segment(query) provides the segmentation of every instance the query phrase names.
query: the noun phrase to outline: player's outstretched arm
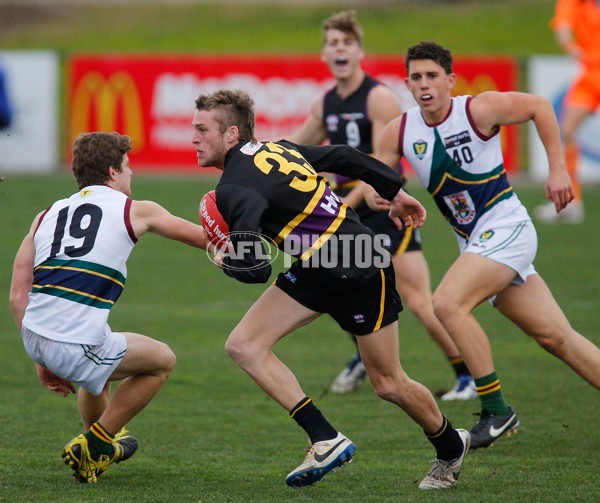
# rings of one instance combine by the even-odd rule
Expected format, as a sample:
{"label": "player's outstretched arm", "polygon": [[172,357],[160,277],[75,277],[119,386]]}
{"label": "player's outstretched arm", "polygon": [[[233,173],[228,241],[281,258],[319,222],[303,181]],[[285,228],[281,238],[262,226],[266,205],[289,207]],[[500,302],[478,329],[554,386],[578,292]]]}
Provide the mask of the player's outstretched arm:
{"label": "player's outstretched arm", "polygon": [[130,216],[135,235],[139,237],[146,232],[151,232],[160,235],[169,239],[180,241],[186,244],[203,249],[207,249],[210,240],[206,232],[203,227],[187,220],[176,216],[167,211],[164,207],[153,201],[133,201],[131,207],[131,212]]}
{"label": "player's outstretched arm", "polygon": [[297,144],[307,144],[320,145],[327,137],[327,132],[323,123],[322,112],[323,101],[325,92],[321,92],[313,102],[311,107],[311,111],[299,128],[292,134],[287,136],[287,140]]}
{"label": "player's outstretched arm", "polygon": [[521,124],[531,120],[534,124],[547,154],[549,166],[549,175],[545,185],[546,196],[554,203],[558,213],[574,198],[574,191],[571,180],[566,170],[559,125],[553,108],[550,102],[544,97],[526,93],[516,92],[499,92],[489,91],[480,94],[471,100],[470,108],[472,117],[477,128],[485,135],[495,134],[500,126],[507,125]]}

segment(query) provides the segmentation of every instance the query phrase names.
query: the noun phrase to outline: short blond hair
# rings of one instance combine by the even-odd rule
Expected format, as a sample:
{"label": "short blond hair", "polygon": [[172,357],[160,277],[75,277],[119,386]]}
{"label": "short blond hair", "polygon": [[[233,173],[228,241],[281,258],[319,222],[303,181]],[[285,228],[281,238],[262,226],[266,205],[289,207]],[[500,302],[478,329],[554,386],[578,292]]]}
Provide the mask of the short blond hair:
{"label": "short blond hair", "polygon": [[322,25],[323,31],[323,42],[325,42],[326,34],[328,30],[338,30],[351,35],[356,39],[361,48],[363,44],[363,31],[361,26],[355,18],[356,12],[355,10],[350,10],[346,11],[343,11],[333,15],[323,21]]}
{"label": "short blond hair", "polygon": [[255,119],[254,101],[244,90],[234,90],[222,89],[216,91],[209,95],[201,95],[195,100],[196,110],[215,110],[215,119],[219,124],[221,134],[223,133],[231,126],[235,126],[238,128],[240,141],[249,141],[256,143],[257,141],[254,135]]}

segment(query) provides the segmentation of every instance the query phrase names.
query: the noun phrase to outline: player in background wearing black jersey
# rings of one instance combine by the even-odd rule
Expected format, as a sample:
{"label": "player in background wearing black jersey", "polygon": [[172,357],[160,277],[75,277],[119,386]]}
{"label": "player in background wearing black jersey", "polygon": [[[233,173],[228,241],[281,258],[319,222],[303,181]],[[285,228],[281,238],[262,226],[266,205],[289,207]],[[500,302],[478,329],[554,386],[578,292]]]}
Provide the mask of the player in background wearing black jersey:
{"label": "player in background wearing black jersey", "polygon": [[403,307],[394,286],[394,275],[389,253],[378,246],[373,232],[361,224],[355,212],[340,201],[317,171],[336,172],[364,180],[393,204],[389,214],[400,224],[399,217],[408,225],[421,226],[427,214],[421,204],[402,190],[403,178],[383,163],[349,146],[299,146],[287,141],[258,143],[254,136],[254,102],[244,91],[223,90],[197,97],[192,139],[200,167],[215,167],[223,171],[216,190],[217,207],[229,226],[231,246],[227,256],[214,257],[226,274],[242,282],[267,282],[272,270],[259,235],[276,243],[281,250],[298,258],[259,298],[232,332],[226,343],[226,350],[241,368],[302,427],[309,437],[310,447],[302,464],[287,475],[288,486],[300,487],[318,482],[331,470],[352,459],[356,446],[327,421],[321,412],[304,392],[290,369],[274,355],[272,349],[280,339],[327,312],[346,330],[358,336],[358,344],[368,374],[378,396],[399,406],[422,428],[436,450],[436,458],[431,469],[419,486],[423,489],[449,488],[456,484],[471,439],[467,431],[454,429],[442,414],[429,390],[406,375],[398,358],[398,313]]}
{"label": "player in background wearing black jersey", "polygon": [[[375,150],[376,142],[387,123],[401,114],[402,110],[397,98],[391,90],[364,72],[361,65],[364,55],[362,28],[355,18],[355,12],[351,10],[336,14],[324,20],[322,57],[336,80],[336,86],[319,94],[314,101],[311,112],[297,131],[289,139],[296,144],[320,144],[327,139],[330,144],[346,144],[371,155]],[[449,360],[456,374],[456,381],[453,388],[442,396],[442,400],[462,400],[478,398],[473,379],[455,344],[433,311],[429,269],[421,248],[421,242],[418,230],[408,227],[404,230],[398,230],[387,214],[371,210],[363,199],[362,189],[357,180],[335,174],[335,191],[342,201],[355,209],[363,223],[378,234],[387,235],[386,247],[393,256],[397,287],[402,298]],[[336,378],[331,386],[331,392],[346,393],[359,387],[367,376],[359,351],[356,355]]]}

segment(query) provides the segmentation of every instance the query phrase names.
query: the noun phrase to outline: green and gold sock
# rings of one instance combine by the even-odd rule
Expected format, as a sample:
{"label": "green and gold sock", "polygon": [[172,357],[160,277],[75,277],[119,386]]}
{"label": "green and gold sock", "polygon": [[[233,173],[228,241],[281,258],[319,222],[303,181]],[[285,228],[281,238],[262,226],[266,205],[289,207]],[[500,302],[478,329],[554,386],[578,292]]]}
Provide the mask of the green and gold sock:
{"label": "green and gold sock", "polygon": [[483,377],[475,379],[475,383],[478,394],[481,401],[481,406],[482,410],[486,409],[491,413],[501,415],[506,415],[509,411],[508,405],[503,396],[499,379],[495,371]]}
{"label": "green and gold sock", "polygon": [[110,456],[113,452],[114,448],[112,444],[115,437],[102,427],[99,422],[95,422],[84,436],[87,438],[89,450],[91,455],[94,459],[98,459],[102,455]]}

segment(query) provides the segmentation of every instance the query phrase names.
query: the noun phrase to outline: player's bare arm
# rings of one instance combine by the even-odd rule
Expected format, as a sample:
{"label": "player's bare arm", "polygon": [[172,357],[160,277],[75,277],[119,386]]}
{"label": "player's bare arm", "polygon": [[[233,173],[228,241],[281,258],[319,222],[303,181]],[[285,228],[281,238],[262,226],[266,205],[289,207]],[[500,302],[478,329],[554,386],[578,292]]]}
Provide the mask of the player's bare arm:
{"label": "player's bare arm", "polygon": [[[470,109],[473,120],[480,132],[488,136],[494,134],[500,126],[521,124],[533,119],[537,127],[540,122],[549,123],[556,122],[554,111],[548,100],[540,96],[521,92],[505,92],[487,91],[476,96],[471,100]],[[560,139],[557,123],[554,134]]]}
{"label": "player's bare arm", "polygon": [[201,226],[174,215],[157,203],[152,201],[132,201],[131,210],[131,221],[135,235],[139,237],[148,231],[170,239],[176,240],[197,248],[206,249],[210,241],[206,232]]}
{"label": "player's bare arm", "polygon": [[321,92],[312,104],[311,111],[303,123],[293,135],[287,138],[290,141],[297,144],[310,144],[319,145],[328,137],[323,123],[322,110],[323,106],[324,92]]}
{"label": "player's bare arm", "polygon": [[500,126],[519,124],[532,120],[546,151],[549,165],[549,174],[545,186],[546,196],[555,203],[557,212],[561,211],[574,197],[574,192],[571,180],[567,172],[562,151],[562,146],[559,126],[552,106],[548,100],[540,96],[518,92],[507,92],[503,93],[490,91],[481,94],[472,99],[470,110],[475,124],[479,131],[488,136],[494,134]]}
{"label": "player's bare arm", "polygon": [[402,109],[397,98],[389,88],[383,85],[379,85],[372,89],[367,100],[367,110],[372,123],[372,143],[375,153],[378,149],[378,144],[383,130],[389,122],[401,115]]}
{"label": "player's bare arm", "polygon": [[[367,111],[372,123],[372,144],[375,151],[377,151],[377,147],[382,133],[387,124],[402,113],[401,107],[397,98],[387,86],[379,85],[370,91],[367,101]],[[368,189],[367,185],[361,182],[341,200],[351,207],[356,208],[365,198],[365,194]]]}
{"label": "player's bare arm", "polygon": [[[391,167],[398,165],[401,157],[398,151],[398,143],[399,133],[402,116],[398,116],[392,120],[384,127],[379,140],[376,152],[376,158]],[[377,211],[388,211],[390,208],[390,202],[382,197],[370,186],[366,186],[364,192],[365,199],[370,208]]]}
{"label": "player's bare arm", "polygon": [[426,211],[419,201],[414,198],[401,189],[391,202],[391,206],[389,214],[390,218],[394,221],[399,229],[402,229],[402,225],[397,217],[403,220],[405,226],[410,227],[419,228],[424,224],[426,217]]}
{"label": "player's bare arm", "polygon": [[345,197],[340,197],[341,201],[347,205],[352,208],[357,208],[364,198],[364,192],[367,186],[364,182],[360,181]]}
{"label": "player's bare arm", "polygon": [[33,239],[34,234],[39,222],[42,213],[39,213],[35,218],[28,233],[25,237],[16,255],[13,268],[13,273],[10,292],[10,305],[12,313],[19,331],[21,333],[22,322],[29,299],[28,294],[31,292],[33,283],[33,271],[35,255],[35,249]]}
{"label": "player's bare arm", "polygon": [[[20,333],[22,326],[22,322],[29,299],[28,294],[31,292],[34,278],[33,273],[35,254],[35,248],[33,240],[34,233],[38,226],[40,218],[43,212],[41,212],[35,218],[28,233],[25,237],[17,253],[14,263],[10,294],[10,305],[12,313]],[[76,393],[74,386],[68,381],[54,375],[52,372],[36,363],[36,370],[41,382],[49,389],[63,396],[67,396],[69,392]]]}

